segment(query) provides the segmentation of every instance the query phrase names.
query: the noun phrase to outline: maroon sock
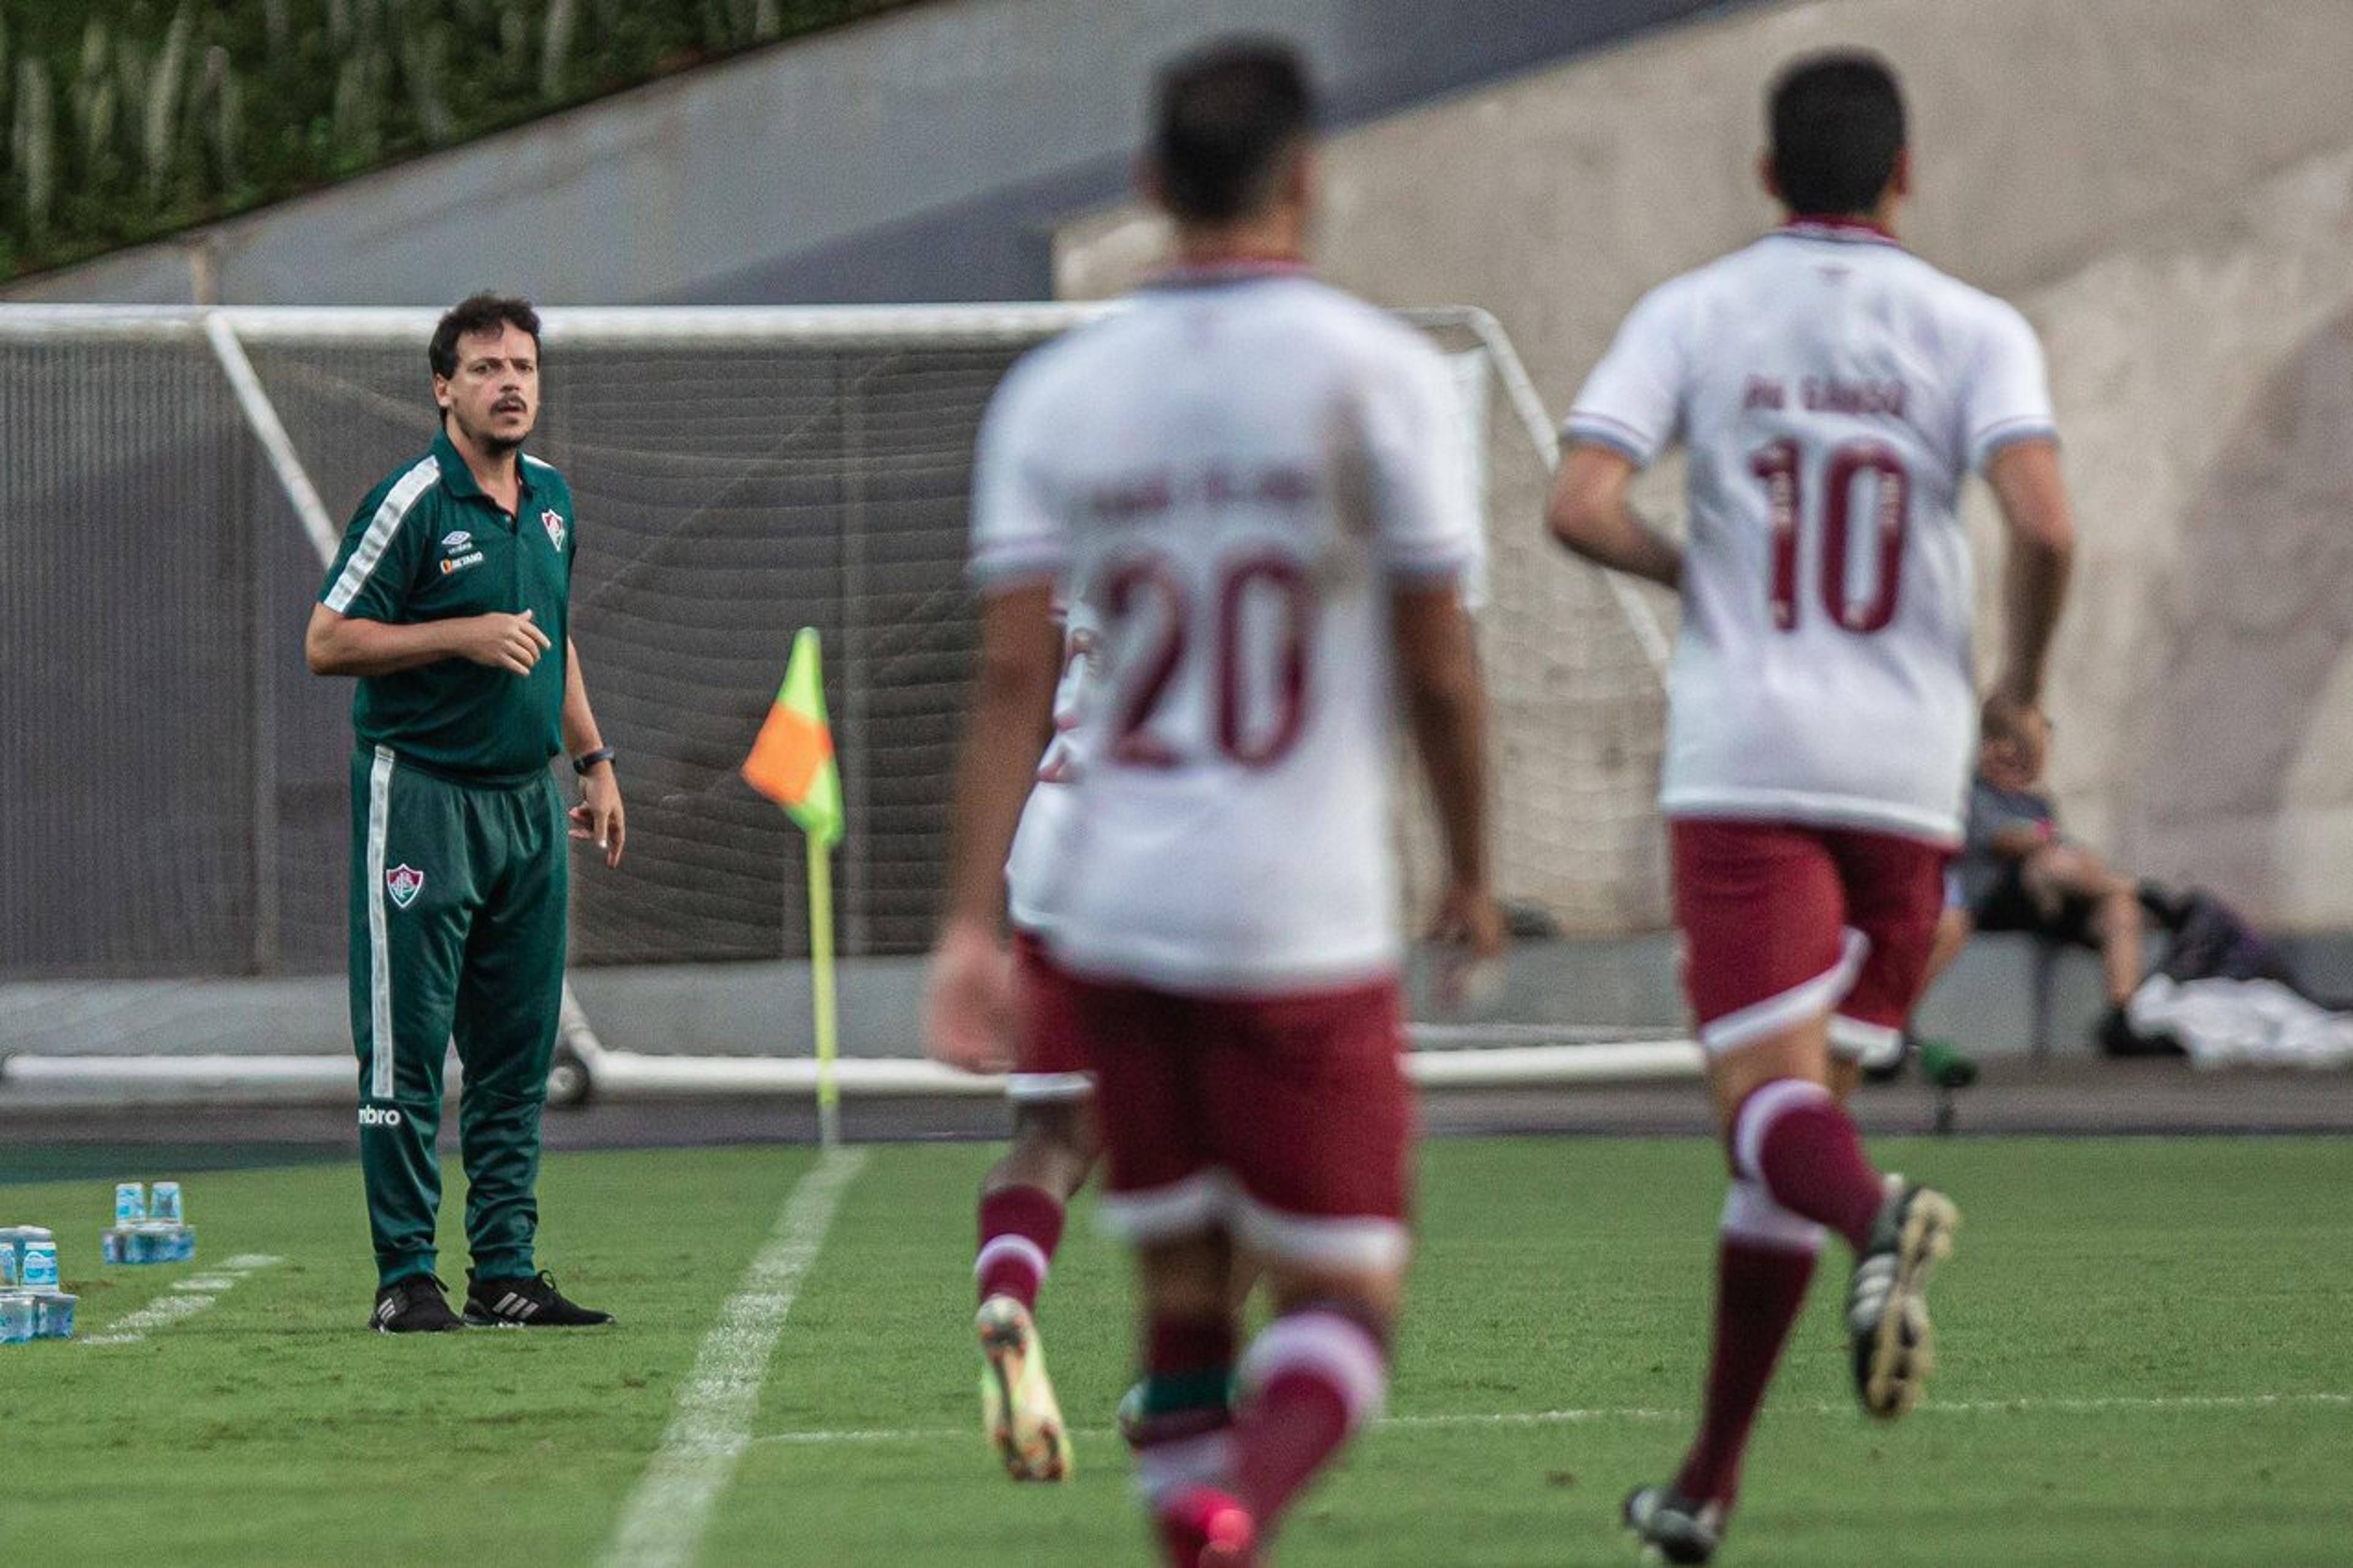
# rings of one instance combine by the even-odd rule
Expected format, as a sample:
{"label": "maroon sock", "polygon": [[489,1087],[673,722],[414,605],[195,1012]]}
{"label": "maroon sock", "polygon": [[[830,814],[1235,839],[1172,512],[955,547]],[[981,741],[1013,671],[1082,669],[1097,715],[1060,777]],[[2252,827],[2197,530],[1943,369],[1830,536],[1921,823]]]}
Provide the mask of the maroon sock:
{"label": "maroon sock", "polygon": [[1677,1489],[1695,1501],[1717,1500],[1728,1509],[1737,1493],[1740,1467],[1752,1426],[1788,1336],[1799,1312],[1815,1265],[1819,1229],[1776,1208],[1755,1184],[1737,1183],[1727,1203],[1719,1255],[1714,1345],[1699,1431],[1674,1483]]}
{"label": "maroon sock", "polygon": [[1064,1205],[1042,1188],[1018,1184],[984,1194],[979,1205],[979,1247],[975,1268],[981,1301],[999,1294],[1013,1297],[1026,1308],[1033,1309],[1064,1226]]}
{"label": "maroon sock", "polygon": [[1852,1119],[1823,1087],[1799,1079],[1771,1080],[1747,1095],[1736,1117],[1733,1141],[1735,1171],[1759,1183],[1778,1207],[1828,1226],[1845,1237],[1859,1253],[1867,1245],[1871,1227],[1885,1195],[1883,1179],[1866,1159]]}
{"label": "maroon sock", "polygon": [[1330,1463],[1353,1432],[1374,1415],[1386,1391],[1387,1356],[1379,1341],[1351,1314],[1330,1308],[1310,1308],[1281,1316],[1261,1333],[1244,1359],[1244,1378],[1250,1389],[1234,1428],[1234,1472],[1240,1499],[1263,1529],[1270,1527],[1307,1483]]}
{"label": "maroon sock", "polygon": [[1145,1499],[1155,1509],[1193,1487],[1229,1487],[1231,1414],[1228,1398],[1238,1337],[1231,1317],[1202,1318],[1155,1316],[1148,1320],[1145,1345],[1145,1375],[1141,1408],[1125,1431],[1136,1455],[1140,1487]]}

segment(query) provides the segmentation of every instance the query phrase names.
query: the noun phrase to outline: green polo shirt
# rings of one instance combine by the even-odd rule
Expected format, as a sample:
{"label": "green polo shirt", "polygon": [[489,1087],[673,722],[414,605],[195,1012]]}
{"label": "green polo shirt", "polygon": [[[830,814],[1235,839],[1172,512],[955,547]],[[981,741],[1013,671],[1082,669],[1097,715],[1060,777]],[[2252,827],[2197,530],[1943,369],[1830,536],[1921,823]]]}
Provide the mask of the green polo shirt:
{"label": "green polo shirt", "polygon": [[373,489],[355,511],[321,593],[321,603],[349,617],[409,625],[494,612],[531,613],[552,643],[527,677],[456,658],[357,681],[353,710],[356,738],[364,748],[389,746],[405,760],[469,779],[512,784],[539,773],[560,750],[571,566],[575,545],[574,497],[556,468],[523,454],[518,511],[512,516],[481,491],[446,433],[437,434],[429,452]]}

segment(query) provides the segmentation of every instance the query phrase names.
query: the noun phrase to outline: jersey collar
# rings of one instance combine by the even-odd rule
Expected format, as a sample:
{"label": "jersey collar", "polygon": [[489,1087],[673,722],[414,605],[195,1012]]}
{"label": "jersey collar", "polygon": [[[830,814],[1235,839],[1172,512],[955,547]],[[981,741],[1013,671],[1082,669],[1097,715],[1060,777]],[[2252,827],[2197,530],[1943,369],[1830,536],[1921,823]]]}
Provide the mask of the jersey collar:
{"label": "jersey collar", "polygon": [[1141,287],[1149,289],[1174,289],[1219,288],[1273,279],[1307,277],[1311,271],[1304,261],[1295,258],[1240,258],[1187,263],[1173,263],[1154,271],[1144,279]]}
{"label": "jersey collar", "polygon": [[[475,479],[469,466],[448,435],[446,427],[436,432],[430,451],[438,463],[445,489],[456,499],[490,501]],[[529,464],[519,448],[516,455],[520,493],[528,494],[532,489]]]}
{"label": "jersey collar", "polygon": [[1886,228],[1871,221],[1841,216],[1800,216],[1791,217],[1774,232],[1778,236],[1841,243],[1879,245],[1904,249],[1900,241]]}

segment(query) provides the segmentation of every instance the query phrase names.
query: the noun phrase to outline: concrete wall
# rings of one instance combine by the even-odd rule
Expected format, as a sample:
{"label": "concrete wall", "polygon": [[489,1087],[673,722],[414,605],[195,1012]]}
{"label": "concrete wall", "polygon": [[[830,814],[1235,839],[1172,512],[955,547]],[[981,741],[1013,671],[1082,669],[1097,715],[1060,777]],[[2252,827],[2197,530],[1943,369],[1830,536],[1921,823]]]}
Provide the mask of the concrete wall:
{"label": "concrete wall", "polygon": [[[1565,406],[1627,308],[1655,280],[1743,243],[1773,219],[1754,175],[1765,83],[1789,54],[1840,43],[1881,47],[1904,69],[1912,106],[1918,195],[1902,223],[1908,242],[1947,270],[2018,300],[2045,334],[2084,537],[2078,595],[2059,645],[2052,708],[2061,729],[2052,779],[2075,826],[2140,868],[2211,884],[2262,919],[2305,928],[2353,923],[2353,7],[2332,0],[1824,0],[1750,11],[1543,70],[1338,137],[1330,150],[1323,258],[1335,279],[1382,301],[1482,303],[1501,317],[1556,410]],[[1066,228],[1057,246],[1059,285],[1078,297],[1118,289],[1156,248],[1155,230],[1130,209]],[[1567,567],[1506,539],[1536,598],[1561,596],[1555,626],[1570,626]],[[1681,510],[1665,471],[1648,481],[1662,515]],[[1995,528],[1975,520],[1988,554]]]}
{"label": "concrete wall", "polygon": [[0,294],[24,300],[250,303],[436,303],[491,280],[548,303],[816,302],[1038,299],[1049,286],[1049,235],[1058,218],[1117,195],[1138,132],[1144,90],[1154,62],[1206,37],[1244,27],[1297,38],[1317,58],[1342,121],[1379,114],[1656,23],[1723,8],[1733,0],[1482,0],[1466,13],[1409,0],[1121,0],[1113,26],[1099,0],[963,0],[923,5],[666,81],[157,245],[19,283]]}

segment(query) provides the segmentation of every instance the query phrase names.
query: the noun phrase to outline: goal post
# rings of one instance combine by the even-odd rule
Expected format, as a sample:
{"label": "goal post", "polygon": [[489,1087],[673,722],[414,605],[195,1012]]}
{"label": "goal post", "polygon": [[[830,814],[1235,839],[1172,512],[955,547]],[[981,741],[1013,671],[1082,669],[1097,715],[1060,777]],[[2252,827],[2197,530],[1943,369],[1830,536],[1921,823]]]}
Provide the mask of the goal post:
{"label": "goal post", "polygon": [[[440,312],[418,309],[0,306],[0,433],[13,455],[0,494],[37,533],[17,554],[21,625],[75,628],[88,702],[62,705],[18,673],[0,677],[0,719],[60,760],[21,782],[40,805],[5,847],[62,919],[0,941],[0,1095],[13,1085],[163,1092],[318,1094],[351,1085],[348,1053],[316,1048],[341,1027],[347,691],[300,671],[300,621],[357,497],[419,448],[434,428],[423,351]],[[607,996],[658,973],[705,1037],[744,1021],[721,1055],[681,1049],[646,1005],[591,1013],[567,985],[560,1091],[805,1093],[807,1028],[754,994],[807,951],[795,833],[734,775],[799,625],[821,628],[850,826],[840,858],[840,931],[848,963],[903,966],[928,941],[944,857],[946,791],[975,629],[962,569],[973,439],[989,392],[1027,348],[1123,307],[1112,304],[543,310],[543,415],[533,447],[565,469],[580,501],[575,632],[604,725],[624,752],[632,844],[622,871],[575,877],[573,953]],[[1551,420],[1504,332],[1481,310],[1401,311],[1454,365],[1493,559],[1481,636],[1494,701],[1503,895],[1573,935],[1657,931],[1665,914],[1655,789],[1667,630],[1643,591],[1556,559],[1537,522],[1555,447]],[[1696,1070],[1666,995],[1649,1027],[1422,1035],[1415,1071],[1433,1081],[1535,1083]],[[888,1004],[841,1071],[849,1094],[987,1091],[919,1060],[913,1010]],[[79,625],[93,580],[163,612],[165,631],[134,620],[110,632]],[[1417,909],[1434,885],[1436,856],[1409,786],[1398,832]],[[206,737],[184,781],[143,742],[184,726]],[[289,1049],[286,994],[307,986],[322,1024]],[[275,1000],[246,1019],[234,998],[267,987]]]}

